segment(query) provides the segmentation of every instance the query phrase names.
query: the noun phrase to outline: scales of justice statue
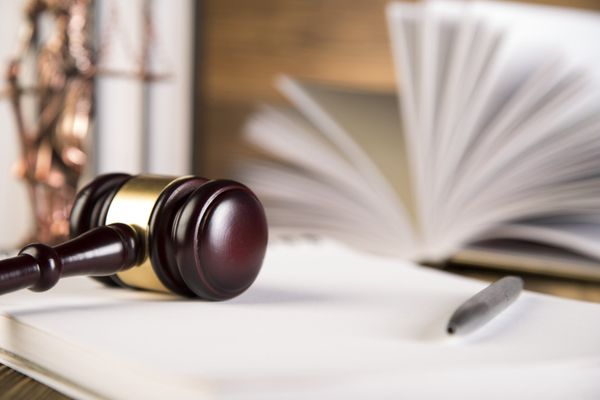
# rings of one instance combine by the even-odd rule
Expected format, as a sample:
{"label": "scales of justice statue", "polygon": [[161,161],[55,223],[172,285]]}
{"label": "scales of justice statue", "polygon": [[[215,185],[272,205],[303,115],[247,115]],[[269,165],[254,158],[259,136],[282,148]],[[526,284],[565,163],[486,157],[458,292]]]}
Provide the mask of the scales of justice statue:
{"label": "scales of justice statue", "polygon": [[[17,54],[9,63],[6,73],[7,88],[2,95],[10,101],[15,118],[21,150],[15,171],[26,185],[34,218],[34,233],[22,243],[28,243],[32,241],[54,244],[64,241],[69,235],[69,214],[83,170],[88,160],[88,152],[86,147],[93,121],[94,107],[94,80],[101,75],[110,75],[127,79],[136,79],[146,82],[165,78],[165,76],[148,72],[146,68],[147,60],[153,38],[153,27],[149,2],[144,3],[145,30],[141,52],[136,59],[140,65],[135,72],[102,70],[98,67],[102,51],[94,52],[93,39],[93,0],[28,0],[24,8],[24,21],[20,31]],[[52,22],[52,32],[41,39],[42,23],[47,16]],[[27,118],[31,114],[24,103],[34,98],[35,117]],[[24,83],[32,66],[35,71],[34,84]],[[113,26],[118,19],[114,2],[110,22]],[[100,50],[106,48],[108,44],[101,44]]]}

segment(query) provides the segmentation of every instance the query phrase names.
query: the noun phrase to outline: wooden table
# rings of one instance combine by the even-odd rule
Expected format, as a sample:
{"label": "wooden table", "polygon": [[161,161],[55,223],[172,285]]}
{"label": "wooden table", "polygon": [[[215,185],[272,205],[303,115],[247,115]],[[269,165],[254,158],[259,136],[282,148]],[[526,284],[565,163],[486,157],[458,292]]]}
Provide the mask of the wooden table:
{"label": "wooden table", "polygon": [[68,400],[70,398],[52,389],[47,386],[32,379],[4,365],[0,364],[0,399],[23,400]]}

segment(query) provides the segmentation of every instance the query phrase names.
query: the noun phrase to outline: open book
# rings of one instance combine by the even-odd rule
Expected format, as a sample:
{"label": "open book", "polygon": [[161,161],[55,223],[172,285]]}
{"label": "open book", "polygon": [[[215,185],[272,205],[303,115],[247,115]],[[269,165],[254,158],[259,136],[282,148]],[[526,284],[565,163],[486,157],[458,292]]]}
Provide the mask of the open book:
{"label": "open book", "polygon": [[294,106],[263,106],[248,122],[244,136],[264,153],[264,158],[247,162],[240,168],[238,177],[253,187],[265,203],[272,231],[287,235],[306,234],[332,237],[366,250],[431,263],[452,259],[463,262],[522,269],[526,271],[600,280],[600,76],[600,15],[554,7],[516,5],[511,3],[434,1],[414,4],[394,3],[387,8],[392,50],[398,77],[397,94],[334,87],[282,77],[276,82],[279,90]]}

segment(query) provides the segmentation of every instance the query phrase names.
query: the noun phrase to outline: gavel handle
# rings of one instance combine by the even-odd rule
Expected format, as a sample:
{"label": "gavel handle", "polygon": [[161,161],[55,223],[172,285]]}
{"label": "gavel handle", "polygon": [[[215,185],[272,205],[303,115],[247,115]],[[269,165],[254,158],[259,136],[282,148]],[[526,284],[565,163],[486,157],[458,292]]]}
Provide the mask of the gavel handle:
{"label": "gavel handle", "polygon": [[144,255],[143,246],[135,229],[128,225],[118,223],[93,229],[73,239],[55,247],[48,246],[41,244],[31,244],[23,248],[18,256],[0,261],[0,295],[25,288],[35,291],[44,291],[53,287],[61,277],[84,275],[100,276],[111,275],[139,264]]}

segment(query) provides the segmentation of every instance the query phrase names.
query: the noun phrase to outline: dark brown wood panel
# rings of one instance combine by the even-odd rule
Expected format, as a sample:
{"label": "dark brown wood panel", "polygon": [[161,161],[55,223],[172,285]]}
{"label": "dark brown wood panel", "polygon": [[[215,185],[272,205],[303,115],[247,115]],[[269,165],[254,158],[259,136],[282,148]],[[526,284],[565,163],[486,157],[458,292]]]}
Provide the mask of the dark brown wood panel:
{"label": "dark brown wood panel", "polygon": [[204,104],[202,112],[200,150],[200,170],[208,176],[226,176],[226,165],[237,155],[236,137],[245,118],[257,102],[279,100],[272,84],[274,77],[284,72],[294,76],[324,81],[373,87],[388,87],[394,82],[384,14],[385,0],[256,0],[248,2],[237,0],[205,1],[204,16],[203,53],[201,69],[204,73],[199,82]]}
{"label": "dark brown wood panel", "polygon": [[252,100],[273,97],[272,80],[276,74],[284,72],[295,76],[371,86],[386,86],[393,82],[393,76],[388,47],[387,28],[384,22],[384,0],[295,0],[256,0],[249,2],[234,0],[207,1],[206,16],[206,71],[206,94],[211,100],[228,101]]}
{"label": "dark brown wood panel", "polygon": [[0,364],[0,399],[21,400],[68,400],[70,398],[10,368]]}
{"label": "dark brown wood panel", "polygon": [[[244,119],[257,102],[280,100],[272,84],[275,76],[282,73],[304,78],[371,88],[394,88],[394,77],[384,10],[387,0],[205,0],[199,11],[198,72],[197,87],[196,150],[196,173],[217,178],[227,176],[227,167],[240,151],[237,137]],[[600,9],[600,0],[531,0],[532,3],[569,6],[587,9]]]}

